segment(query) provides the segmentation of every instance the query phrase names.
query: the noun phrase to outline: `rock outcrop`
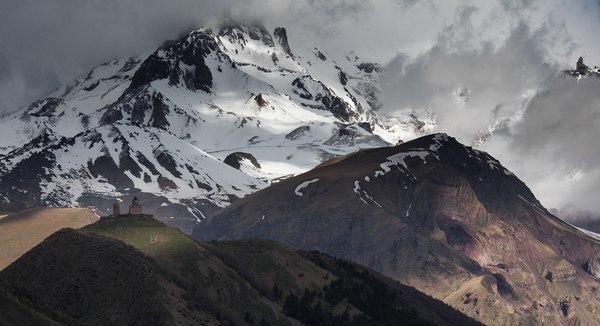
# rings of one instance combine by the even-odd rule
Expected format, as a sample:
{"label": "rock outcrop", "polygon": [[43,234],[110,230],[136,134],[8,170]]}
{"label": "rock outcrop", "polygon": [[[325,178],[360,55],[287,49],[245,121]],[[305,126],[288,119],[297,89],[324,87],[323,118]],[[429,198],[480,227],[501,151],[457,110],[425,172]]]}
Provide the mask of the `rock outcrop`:
{"label": "rock outcrop", "polygon": [[274,36],[276,39],[278,43],[282,48],[285,53],[292,58],[294,58],[294,55],[293,55],[290,47],[288,41],[287,32],[285,28],[281,27],[277,27],[274,31]]}
{"label": "rock outcrop", "polygon": [[587,74],[590,70],[588,66],[584,64],[582,56],[581,58],[580,56],[576,64],[576,71],[583,75]]}
{"label": "rock outcrop", "polygon": [[598,253],[591,257],[586,260],[583,265],[584,270],[596,278],[600,278],[600,253]]}
{"label": "rock outcrop", "polygon": [[593,69],[588,66],[584,63],[583,57],[579,57],[578,61],[576,63],[575,69],[568,69],[563,71],[563,76],[570,76],[578,79],[585,77],[593,77],[600,78],[600,71],[599,67],[594,67]]}
{"label": "rock outcrop", "polygon": [[228,155],[223,162],[228,165],[234,168],[239,170],[241,168],[242,162],[246,161],[256,168],[260,169],[261,167],[260,163],[257,160],[253,155],[248,153],[242,152],[235,152],[233,153]]}

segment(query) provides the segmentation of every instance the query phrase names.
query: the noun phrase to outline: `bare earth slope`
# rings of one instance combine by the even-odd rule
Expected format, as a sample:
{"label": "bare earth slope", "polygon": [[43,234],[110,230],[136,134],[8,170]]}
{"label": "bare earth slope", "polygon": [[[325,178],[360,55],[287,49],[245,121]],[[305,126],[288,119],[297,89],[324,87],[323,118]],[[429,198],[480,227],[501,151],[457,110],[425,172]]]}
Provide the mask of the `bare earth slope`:
{"label": "bare earth slope", "polygon": [[494,325],[599,325],[600,302],[598,296],[600,269],[600,242],[597,235],[584,232],[555,217],[545,210],[524,183],[487,154],[462,145],[446,135],[436,133],[395,147],[364,150],[329,164],[324,164],[302,175],[281,182],[236,202],[200,224],[193,234],[202,239],[230,239],[258,237],[282,241],[301,248],[318,250],[362,264],[440,299],[484,323]]}
{"label": "bare earth slope", "polygon": [[93,212],[86,208],[33,208],[10,214],[0,220],[0,243],[2,247],[0,251],[0,271],[32,248],[40,243],[47,237],[60,229],[68,227],[75,228],[79,228],[94,222],[98,220],[98,216]]}

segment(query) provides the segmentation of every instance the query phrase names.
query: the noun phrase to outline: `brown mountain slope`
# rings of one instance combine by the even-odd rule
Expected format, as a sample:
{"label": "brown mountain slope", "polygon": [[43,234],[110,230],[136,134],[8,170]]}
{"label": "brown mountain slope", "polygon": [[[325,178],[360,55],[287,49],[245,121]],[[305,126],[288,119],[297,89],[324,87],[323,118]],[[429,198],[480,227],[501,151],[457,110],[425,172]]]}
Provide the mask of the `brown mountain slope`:
{"label": "brown mountain slope", "polygon": [[600,251],[599,241],[548,213],[524,184],[489,155],[464,146],[446,135],[438,134],[424,137],[395,147],[361,151],[340,161],[322,165],[300,176],[286,180],[238,201],[205,221],[195,230],[194,235],[202,239],[231,239],[251,237],[262,237],[284,242],[306,249],[315,249],[365,265],[443,300],[456,308],[485,323],[495,325],[543,324],[550,325],[596,325],[600,323],[600,301],[597,295],[600,283],[581,266]]}
{"label": "brown mountain slope", "polygon": [[40,243],[48,236],[62,228],[70,227],[73,228],[79,228],[94,222],[98,220],[98,216],[90,210],[86,208],[34,208],[12,213],[0,219],[0,241],[2,248],[0,251],[0,271],[33,247]]}
{"label": "brown mountain slope", "polygon": [[[154,219],[129,217],[101,220],[80,230],[64,229],[55,233],[1,272],[0,299],[6,294],[11,305],[0,305],[0,316],[11,316],[6,325],[21,325],[30,323],[29,312],[39,319],[47,316],[57,323],[80,325],[298,325],[302,323],[312,325],[479,325],[472,320],[439,301],[358,265],[315,252],[298,252],[293,248],[265,240],[252,240],[208,243],[196,241]],[[17,314],[12,307],[20,308]]]}

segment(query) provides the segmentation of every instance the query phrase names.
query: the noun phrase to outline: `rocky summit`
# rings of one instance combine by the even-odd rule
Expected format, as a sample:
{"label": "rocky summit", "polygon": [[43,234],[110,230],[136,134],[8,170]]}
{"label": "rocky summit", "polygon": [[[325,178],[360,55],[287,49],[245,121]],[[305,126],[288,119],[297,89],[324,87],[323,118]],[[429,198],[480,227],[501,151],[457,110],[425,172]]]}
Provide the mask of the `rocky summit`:
{"label": "rocky summit", "polygon": [[600,324],[598,290],[598,255],[600,251],[600,236],[577,228],[550,214],[538,201],[525,184],[488,154],[463,145],[445,134],[434,134],[394,147],[367,149],[327,162],[304,174],[280,182],[234,203],[200,224],[193,234],[202,239],[230,239],[256,237],[278,240],[306,249],[315,249],[365,265],[438,298],[483,323],[493,325],[595,325]]}
{"label": "rocky summit", "polygon": [[583,57],[579,57],[578,61],[576,62],[575,69],[567,69],[562,72],[562,76],[569,76],[578,79],[590,77],[596,78],[600,78],[600,69],[597,65],[591,68],[584,63]]}

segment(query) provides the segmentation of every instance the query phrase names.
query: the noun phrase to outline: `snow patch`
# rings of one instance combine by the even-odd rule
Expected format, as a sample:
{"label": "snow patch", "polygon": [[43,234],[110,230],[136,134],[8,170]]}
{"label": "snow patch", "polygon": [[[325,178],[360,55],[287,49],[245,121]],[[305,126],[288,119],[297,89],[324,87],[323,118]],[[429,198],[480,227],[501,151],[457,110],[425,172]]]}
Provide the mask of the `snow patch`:
{"label": "snow patch", "polygon": [[367,192],[368,191],[362,189],[360,186],[360,182],[357,180],[354,181],[354,186],[353,190],[365,204],[369,204],[367,200],[373,204],[381,208],[383,207]]}
{"label": "snow patch", "polygon": [[374,172],[374,177],[382,176],[391,171],[391,167],[401,165],[404,169],[404,170],[408,171],[408,167],[404,159],[411,157],[420,157],[424,162],[426,158],[430,153],[427,151],[412,151],[410,152],[405,152],[396,154],[387,158],[387,161],[380,164],[382,170],[378,170]]}
{"label": "snow patch", "polygon": [[295,189],[295,194],[298,196],[303,196],[301,190],[305,188],[312,183],[318,182],[320,180],[317,178],[309,181],[306,181],[298,185]]}
{"label": "snow patch", "polygon": [[196,223],[200,223],[206,218],[202,212],[198,209],[194,207],[187,207],[187,209],[191,215],[192,214],[196,219]]}
{"label": "snow patch", "polygon": [[444,145],[442,144],[446,142],[449,140],[449,136],[447,134],[443,133],[439,133],[434,136],[433,139],[436,143],[431,144],[429,148],[429,152],[430,150],[434,156],[439,159],[437,155],[437,151]]}
{"label": "snow patch", "polygon": [[359,181],[354,181],[354,187],[353,191],[358,194],[360,194],[359,191],[361,190],[360,186]]}

